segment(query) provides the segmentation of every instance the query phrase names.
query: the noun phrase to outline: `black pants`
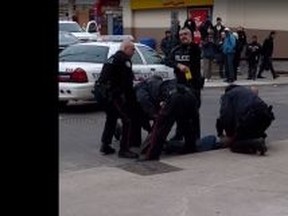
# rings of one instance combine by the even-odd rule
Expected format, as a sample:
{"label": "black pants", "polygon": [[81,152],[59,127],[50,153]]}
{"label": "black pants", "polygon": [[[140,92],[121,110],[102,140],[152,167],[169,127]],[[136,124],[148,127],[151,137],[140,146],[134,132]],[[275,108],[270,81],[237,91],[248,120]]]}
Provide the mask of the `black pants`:
{"label": "black pants", "polygon": [[[175,121],[175,117],[171,116],[169,116],[159,115],[153,127],[153,129],[149,138],[149,145],[148,145],[145,153],[147,159],[159,159],[163,146],[170,131]],[[181,122],[181,124],[183,127],[181,131],[183,135],[185,140],[184,149],[188,152],[195,152],[196,150],[196,143],[195,128],[193,131],[193,120],[189,119],[186,119]]]}
{"label": "black pants", "polygon": [[114,134],[119,116],[117,109],[111,104],[107,104],[105,107],[106,117],[104,128],[101,139],[102,143],[102,147],[109,145],[112,143],[112,139]]}
{"label": "black pants", "polygon": [[231,144],[230,149],[233,152],[237,153],[252,154],[256,154],[259,149],[263,148],[264,145],[265,147],[265,143],[264,138],[255,138],[253,139],[248,139],[236,140]]}
{"label": "black pants", "polygon": [[[200,111],[201,103],[201,91],[200,89],[198,90],[194,90],[195,95],[197,100],[198,114],[199,115],[195,115],[193,121],[194,132],[195,132],[197,140],[198,139],[200,139],[201,135],[201,129],[200,114],[199,109]],[[179,120],[176,120],[177,127],[176,128],[175,136],[182,139],[183,135],[182,129],[185,127],[182,125],[182,121],[178,119]]]}
{"label": "black pants", "polygon": [[264,70],[270,70],[273,77],[274,78],[278,77],[277,76],[273,66],[272,59],[272,57],[263,56],[262,59],[260,66],[259,71],[257,76],[260,77],[261,77]]}
{"label": "black pants", "polygon": [[143,150],[146,157],[146,159],[159,159],[163,146],[170,131],[173,125],[176,121],[180,122],[181,132],[184,136],[185,142],[183,149],[185,151],[188,153],[196,151],[197,127],[195,120],[199,114],[197,105],[196,98],[192,99],[187,95],[175,94],[173,98],[163,107],[159,111],[157,119],[156,119],[148,142],[147,148]]}
{"label": "black pants", "polygon": [[137,121],[140,119],[137,116],[137,110],[135,110],[135,102],[134,105],[131,102],[127,103],[119,98],[118,99],[114,99],[111,103],[106,106],[106,120],[102,137],[102,145],[108,145],[111,143],[115,130],[118,118],[120,118],[122,122],[122,131],[120,143],[120,151],[127,151],[132,146],[141,146],[141,122]]}
{"label": "black pants", "polygon": [[251,79],[255,80],[256,78],[257,70],[258,62],[254,60],[249,60],[248,63],[248,78]]}

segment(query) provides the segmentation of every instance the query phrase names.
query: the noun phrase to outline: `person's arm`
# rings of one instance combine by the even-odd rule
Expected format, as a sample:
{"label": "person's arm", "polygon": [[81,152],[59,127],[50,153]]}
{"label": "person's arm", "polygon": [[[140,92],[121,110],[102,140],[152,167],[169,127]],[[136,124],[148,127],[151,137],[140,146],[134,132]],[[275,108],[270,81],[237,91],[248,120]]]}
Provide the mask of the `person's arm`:
{"label": "person's arm", "polygon": [[137,99],[141,106],[144,112],[151,118],[156,114],[157,110],[155,104],[151,101],[151,97],[148,91],[145,87],[141,87],[136,90],[136,95]]}
{"label": "person's arm", "polygon": [[234,108],[232,102],[232,101],[229,95],[225,94],[221,97],[220,115],[219,119],[220,119],[223,129],[225,130],[230,129],[228,130],[233,130],[234,128]]}
{"label": "person's arm", "polygon": [[175,52],[177,48],[178,47],[174,47],[171,51],[167,58],[166,57],[165,65],[166,65],[175,69],[176,69],[178,64],[176,60],[175,62]]}
{"label": "person's arm", "polygon": [[160,47],[161,51],[165,54],[165,57],[167,55],[166,44],[166,40],[163,38],[161,41]]}

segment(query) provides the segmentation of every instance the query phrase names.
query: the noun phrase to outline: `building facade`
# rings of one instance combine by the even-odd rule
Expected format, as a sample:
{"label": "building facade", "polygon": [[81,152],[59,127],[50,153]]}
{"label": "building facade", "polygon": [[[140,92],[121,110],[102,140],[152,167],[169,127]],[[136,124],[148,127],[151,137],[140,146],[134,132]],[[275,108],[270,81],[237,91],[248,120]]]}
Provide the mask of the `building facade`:
{"label": "building facade", "polygon": [[288,59],[288,46],[286,45],[288,41],[288,1],[284,1],[276,0],[272,1],[250,0],[167,0],[122,0],[120,4],[123,9],[123,20],[124,34],[132,34],[138,40],[142,37],[150,37],[156,39],[159,49],[159,43],[164,34],[165,30],[170,29],[175,21],[179,19],[181,27],[187,18],[192,14],[200,19],[203,14],[209,15],[214,25],[216,22],[216,17],[221,17],[225,26],[235,29],[239,26],[243,26],[247,34],[248,42],[253,34],[257,35],[260,43],[265,39],[271,30],[275,30],[277,34],[275,41],[274,54],[273,58]]}
{"label": "building facade", "polygon": [[96,20],[101,27],[101,34],[123,34],[122,17],[122,8],[120,5],[120,0],[59,0],[59,19],[65,19],[74,20],[78,22],[81,26],[85,26],[90,20]]}

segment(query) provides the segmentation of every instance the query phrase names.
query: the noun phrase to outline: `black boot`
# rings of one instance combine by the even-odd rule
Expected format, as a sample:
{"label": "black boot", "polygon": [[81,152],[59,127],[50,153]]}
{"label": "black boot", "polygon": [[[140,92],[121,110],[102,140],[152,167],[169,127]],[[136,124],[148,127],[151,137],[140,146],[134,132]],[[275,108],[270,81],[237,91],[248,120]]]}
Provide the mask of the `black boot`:
{"label": "black boot", "polygon": [[123,158],[128,158],[132,159],[134,158],[138,158],[138,154],[135,153],[129,150],[120,150],[118,153],[118,157]]}
{"label": "black boot", "polygon": [[100,149],[100,152],[105,155],[112,154],[116,153],[115,152],[115,148],[114,150],[110,145],[104,144],[103,143]]}

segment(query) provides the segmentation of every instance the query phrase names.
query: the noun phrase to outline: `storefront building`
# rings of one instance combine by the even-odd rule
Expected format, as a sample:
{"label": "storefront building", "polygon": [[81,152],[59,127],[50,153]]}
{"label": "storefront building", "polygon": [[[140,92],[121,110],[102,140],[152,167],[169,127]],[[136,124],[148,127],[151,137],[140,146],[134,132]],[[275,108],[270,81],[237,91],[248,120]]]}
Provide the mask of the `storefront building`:
{"label": "storefront building", "polygon": [[65,19],[74,20],[78,22],[81,26],[85,26],[90,20],[96,20],[101,27],[101,34],[123,34],[122,17],[122,8],[120,5],[120,0],[59,0],[59,19]]}
{"label": "storefront building", "polygon": [[199,22],[205,15],[209,15],[214,25],[217,17],[221,17],[225,26],[235,29],[239,26],[243,26],[247,35],[248,43],[252,35],[257,34],[260,44],[272,29],[278,33],[275,41],[274,58],[288,59],[288,15],[287,11],[288,5],[288,1],[281,1],[276,0],[272,1],[248,0],[235,0],[231,1],[227,0],[144,0],[122,0],[120,3],[123,9],[123,20],[124,34],[132,34],[138,40],[144,37],[150,37],[155,39],[159,49],[159,43],[164,34],[165,30],[170,29],[178,19],[182,27],[187,17],[192,16]]}

